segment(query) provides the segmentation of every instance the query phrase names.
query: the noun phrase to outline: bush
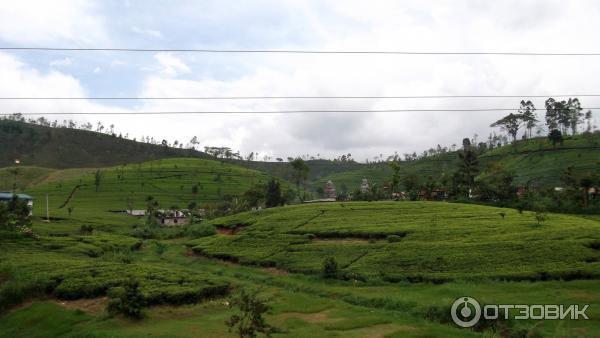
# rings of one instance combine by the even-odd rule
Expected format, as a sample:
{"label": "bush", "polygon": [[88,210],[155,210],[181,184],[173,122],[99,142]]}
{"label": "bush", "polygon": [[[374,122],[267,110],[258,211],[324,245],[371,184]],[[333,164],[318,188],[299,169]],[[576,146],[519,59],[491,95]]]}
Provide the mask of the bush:
{"label": "bush", "polygon": [[336,278],[338,273],[338,265],[334,257],[326,257],[323,262],[322,265],[322,274],[324,278]]}
{"label": "bush", "polygon": [[111,298],[107,306],[108,312],[113,315],[117,314],[121,314],[129,318],[136,319],[143,318],[142,310],[145,303],[143,296],[139,288],[139,282],[130,280],[125,283],[124,287],[112,289],[109,295]]}
{"label": "bush", "polygon": [[389,235],[388,237],[387,235],[387,240],[389,243],[393,243],[400,242],[402,238],[401,236],[395,235]]}
{"label": "bush", "polygon": [[80,233],[83,235],[91,235],[93,232],[93,226],[91,225],[81,225],[80,229]]}
{"label": "bush", "polygon": [[198,238],[212,236],[216,234],[216,227],[210,224],[194,224],[196,225],[192,225],[187,228],[187,232],[188,236],[195,239]]}

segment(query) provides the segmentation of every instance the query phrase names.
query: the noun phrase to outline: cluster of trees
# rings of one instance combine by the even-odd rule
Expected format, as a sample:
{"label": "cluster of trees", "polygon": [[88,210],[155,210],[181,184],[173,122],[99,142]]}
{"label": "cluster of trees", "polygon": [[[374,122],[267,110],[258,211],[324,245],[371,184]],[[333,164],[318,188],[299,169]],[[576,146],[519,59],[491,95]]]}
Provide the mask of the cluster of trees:
{"label": "cluster of trees", "polygon": [[15,230],[19,227],[30,226],[30,220],[29,215],[30,211],[26,201],[18,199],[17,195],[13,195],[12,199],[6,202],[0,201],[0,229],[11,230]]}
{"label": "cluster of trees", "polygon": [[[580,125],[585,125],[585,132],[590,132],[595,128],[593,125],[593,113],[589,110],[585,113],[582,112],[581,104],[578,98],[571,98],[559,101],[553,98],[548,98],[545,102],[545,121],[548,132],[554,144],[564,135],[577,135]],[[504,131],[512,138],[513,142],[516,141],[520,129],[524,128],[525,132],[521,138],[529,138],[533,137],[533,128],[538,128],[537,134],[540,135],[543,127],[537,117],[535,105],[530,101],[521,100],[519,110],[515,113],[511,113],[498,120],[490,125],[492,127],[499,127]]]}

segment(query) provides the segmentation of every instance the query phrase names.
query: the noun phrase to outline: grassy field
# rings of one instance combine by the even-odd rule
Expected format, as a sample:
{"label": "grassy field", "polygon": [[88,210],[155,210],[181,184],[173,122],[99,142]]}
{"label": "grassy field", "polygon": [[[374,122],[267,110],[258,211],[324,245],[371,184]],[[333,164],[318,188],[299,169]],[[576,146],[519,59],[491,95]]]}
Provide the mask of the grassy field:
{"label": "grassy field", "polygon": [[[89,207],[88,214],[45,222],[35,216],[33,229],[40,239],[27,238],[0,231],[0,337],[233,337],[224,323],[233,313],[227,305],[228,297],[241,289],[258,288],[273,308],[267,316],[268,322],[283,330],[276,337],[563,337],[596,337],[600,331],[599,237],[600,223],[596,218],[553,214],[539,226],[531,213],[483,206],[432,202],[354,202],[289,206],[241,214],[210,221],[220,229],[235,229],[196,239],[185,231],[171,239],[145,239],[134,236],[142,220]],[[449,321],[449,307],[455,299],[467,294],[485,304],[589,304],[590,321],[542,321],[536,320],[487,322],[475,329],[460,329]],[[132,279],[139,281],[143,296],[148,303],[143,320],[132,320],[108,315],[105,309],[112,290]],[[339,265],[339,279],[322,279],[321,264],[325,256],[335,257]],[[81,233],[81,224],[93,225],[93,233]]]}
{"label": "grassy field", "polygon": [[[160,160],[114,167],[95,169],[74,169],[54,170],[31,167],[21,168],[17,180],[21,191],[32,195],[35,199],[35,213],[45,214],[45,195],[49,195],[51,216],[68,217],[68,207],[73,208],[72,217],[90,217],[85,220],[96,218],[100,210],[107,212],[111,210],[146,209],[146,197],[151,196],[160,203],[161,208],[169,208],[173,207],[186,208],[192,201],[200,205],[221,201],[227,196],[238,196],[255,184],[267,182],[270,177],[264,173],[219,161],[189,158]],[[8,191],[15,178],[10,167],[0,170],[0,182],[4,182],[0,187]],[[101,174],[100,184],[96,187],[95,175],[98,169]],[[69,201],[64,207],[59,209],[68,199]],[[73,193],[71,200],[67,198]]]}

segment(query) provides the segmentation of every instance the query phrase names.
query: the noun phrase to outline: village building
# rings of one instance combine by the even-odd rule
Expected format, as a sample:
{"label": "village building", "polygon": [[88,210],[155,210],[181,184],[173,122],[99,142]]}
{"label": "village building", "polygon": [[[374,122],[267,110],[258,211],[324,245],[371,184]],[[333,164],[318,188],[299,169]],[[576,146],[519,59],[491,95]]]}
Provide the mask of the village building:
{"label": "village building", "polygon": [[0,192],[0,203],[7,203],[11,201],[15,195],[16,195],[18,200],[26,201],[27,205],[29,209],[29,216],[33,216],[33,197],[30,196],[26,194],[13,194],[12,192]]}
{"label": "village building", "polygon": [[185,225],[189,224],[189,219],[188,214],[180,210],[164,210],[166,211],[159,212],[157,216],[158,221],[161,225],[172,226],[178,226]]}
{"label": "village building", "polygon": [[324,191],[324,198],[329,199],[334,199],[338,196],[336,194],[336,190],[335,186],[331,180],[329,180],[326,184]]}
{"label": "village building", "polygon": [[360,187],[361,193],[365,193],[368,192],[370,187],[367,179],[363,177],[362,182]]}

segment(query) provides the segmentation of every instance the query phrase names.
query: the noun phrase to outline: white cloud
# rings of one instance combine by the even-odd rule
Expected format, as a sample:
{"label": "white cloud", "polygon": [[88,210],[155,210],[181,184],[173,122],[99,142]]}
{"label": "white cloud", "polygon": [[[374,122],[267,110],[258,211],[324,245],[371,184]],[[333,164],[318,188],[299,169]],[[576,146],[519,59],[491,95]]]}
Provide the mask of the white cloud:
{"label": "white cloud", "polygon": [[141,35],[145,35],[150,36],[156,38],[161,38],[164,36],[163,35],[160,31],[151,29],[143,29],[136,26],[134,26],[131,28],[133,32]]}
{"label": "white cloud", "polygon": [[73,60],[73,59],[69,57],[64,57],[66,58],[52,60],[49,64],[52,67],[64,67],[72,65],[74,61]]}
{"label": "white cloud", "polygon": [[81,0],[60,0],[50,1],[21,0],[17,1],[0,1],[0,39],[23,45],[31,44],[40,45],[56,43],[74,43],[88,45],[94,43],[104,44],[108,40],[102,18],[96,14],[96,8],[92,2]]}
{"label": "white cloud", "polygon": [[[157,53],[152,58],[138,54],[124,57],[123,71],[136,64],[146,72],[140,80],[140,96],[260,96],[422,95],[595,93],[600,86],[600,78],[589,75],[600,73],[600,67],[595,58],[543,57],[338,55],[220,55]],[[289,11],[295,14],[293,24],[300,25],[313,39],[290,46],[297,49],[354,50],[473,51],[591,51],[589,41],[595,41],[600,22],[596,19],[600,6],[593,2],[517,1],[488,2],[482,1],[406,1],[399,5],[397,1],[333,1],[324,3],[288,2],[272,12]],[[490,131],[489,124],[504,113],[499,112],[439,113],[355,113],[288,115],[203,115],[111,117],[118,127],[136,136],[149,135],[162,139],[186,141],[196,134],[202,141],[202,145],[227,145],[247,153],[256,151],[282,157],[306,153],[332,156],[350,152],[359,160],[376,155],[420,151],[439,144],[450,145],[476,133],[483,139]],[[517,108],[519,99],[366,100],[305,100],[181,101],[171,100],[142,102],[132,109],[147,111],[214,111],[302,109]],[[12,77],[2,78],[1,94],[10,93],[15,82],[20,94],[48,93],[48,88],[83,91],[83,86],[74,77],[58,72],[41,73],[11,58],[13,66],[2,65]],[[119,109],[83,101],[58,103],[0,102],[2,110],[58,111]],[[293,34],[294,28],[271,31],[259,26],[255,32],[276,36]],[[262,8],[238,8],[239,22]],[[600,106],[600,98],[582,98],[584,106]],[[181,35],[180,46],[196,42]],[[232,29],[253,33],[253,29],[241,25]],[[224,41],[224,45],[244,45],[245,41]],[[534,100],[542,116],[543,99]],[[280,41],[265,35],[265,41]],[[220,43],[218,35],[208,37]],[[56,96],[77,96],[75,92]],[[159,26],[165,32],[173,32],[167,27]]]}
{"label": "white cloud", "polygon": [[97,67],[94,68],[92,72],[95,74],[97,74],[101,72],[101,68],[97,66]]}
{"label": "white cloud", "polygon": [[171,53],[165,52],[154,54],[154,58],[158,61],[160,67],[159,70],[165,75],[169,76],[173,76],[177,75],[192,72],[189,68],[182,60],[175,56]]}

